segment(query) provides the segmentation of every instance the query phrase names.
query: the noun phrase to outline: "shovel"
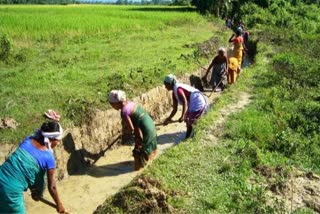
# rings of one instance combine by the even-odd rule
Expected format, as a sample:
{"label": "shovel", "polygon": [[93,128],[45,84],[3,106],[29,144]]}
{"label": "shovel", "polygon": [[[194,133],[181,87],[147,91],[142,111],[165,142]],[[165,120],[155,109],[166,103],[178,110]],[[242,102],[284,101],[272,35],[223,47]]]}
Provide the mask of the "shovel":
{"label": "shovel", "polygon": [[52,208],[56,209],[56,204],[55,204],[52,202],[42,197],[38,200],[45,204],[52,207]]}
{"label": "shovel", "polygon": [[104,156],[105,152],[111,148],[116,142],[118,142],[119,139],[120,141],[121,135],[119,135],[112,143],[107,146],[107,148],[101,151],[100,150],[99,157],[99,158],[95,159],[93,163],[90,165],[94,165],[99,159],[100,157]]}

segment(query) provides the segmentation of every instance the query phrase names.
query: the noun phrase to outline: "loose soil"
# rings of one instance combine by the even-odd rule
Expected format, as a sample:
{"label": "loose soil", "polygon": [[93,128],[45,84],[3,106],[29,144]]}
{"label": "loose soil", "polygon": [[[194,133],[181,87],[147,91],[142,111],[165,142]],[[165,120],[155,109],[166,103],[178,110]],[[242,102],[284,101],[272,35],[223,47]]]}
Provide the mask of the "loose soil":
{"label": "loose soil", "polygon": [[269,198],[270,198],[269,203],[276,204],[278,203],[281,208],[286,212],[290,211],[292,213],[302,208],[307,207],[316,212],[320,214],[320,177],[316,175],[311,172],[307,172],[299,170],[295,168],[289,171],[289,168],[278,167],[276,168],[271,168],[267,166],[262,165],[255,168],[255,172],[264,176],[266,180]]}

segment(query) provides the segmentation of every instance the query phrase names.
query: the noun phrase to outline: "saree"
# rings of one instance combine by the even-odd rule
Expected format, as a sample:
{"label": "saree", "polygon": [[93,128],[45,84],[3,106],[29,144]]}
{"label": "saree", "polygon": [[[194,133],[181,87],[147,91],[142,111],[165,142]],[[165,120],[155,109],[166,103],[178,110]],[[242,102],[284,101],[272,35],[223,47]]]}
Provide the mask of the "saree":
{"label": "saree", "polygon": [[225,77],[226,63],[224,62],[225,63],[220,63],[215,65],[212,71],[210,82],[209,82],[213,87],[214,88],[221,86],[225,84],[223,81],[224,79],[225,81]]}
{"label": "saree", "polygon": [[41,169],[35,159],[27,152],[21,148],[17,148],[5,162],[0,167],[0,213],[17,213],[22,214],[26,213],[23,196],[23,191],[25,191],[29,188],[35,189],[38,193],[43,192],[45,183],[44,180],[45,170]]}
{"label": "saree", "polygon": [[142,148],[143,152],[149,155],[155,150],[157,149],[157,139],[156,128],[154,122],[147,112],[139,105],[138,105],[135,111],[131,116],[132,124],[133,122],[134,127],[139,127],[141,130],[143,135],[142,144]]}
{"label": "saree", "polygon": [[228,70],[228,74],[227,78],[228,80],[228,84],[232,84],[236,82],[238,69],[238,60],[236,58],[232,57],[230,58],[229,59]]}
{"label": "saree", "polygon": [[136,109],[132,115],[130,117],[134,126],[140,128],[143,135],[142,143],[142,147],[141,149],[136,146],[138,145],[135,145],[135,147],[132,152],[133,152],[133,156],[135,160],[135,170],[140,170],[140,168],[145,166],[149,160],[150,159],[152,159],[156,152],[157,146],[157,141],[156,128],[154,122],[147,112],[139,105],[138,105]]}
{"label": "saree", "polygon": [[236,37],[233,42],[234,45],[233,50],[233,57],[237,59],[238,60],[238,64],[240,67],[242,63],[243,49],[243,39],[240,35],[239,37]]}

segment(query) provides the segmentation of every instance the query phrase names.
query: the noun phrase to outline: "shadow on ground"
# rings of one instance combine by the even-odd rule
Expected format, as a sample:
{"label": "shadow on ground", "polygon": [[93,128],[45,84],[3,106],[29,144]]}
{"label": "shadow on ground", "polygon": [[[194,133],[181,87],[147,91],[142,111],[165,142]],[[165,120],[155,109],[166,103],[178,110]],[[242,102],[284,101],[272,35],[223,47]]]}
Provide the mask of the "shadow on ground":
{"label": "shadow on ground", "polygon": [[86,174],[94,177],[98,177],[115,176],[122,174],[129,173],[133,171],[134,171],[134,162],[133,160],[131,161],[125,161],[112,164],[110,164],[102,166],[92,166],[87,170]]}
{"label": "shadow on ground", "polygon": [[175,142],[173,143],[177,144],[182,140],[183,140],[185,136],[185,132],[174,132],[176,133],[167,134],[163,134],[158,136],[158,145],[162,145],[170,143],[171,143]]}

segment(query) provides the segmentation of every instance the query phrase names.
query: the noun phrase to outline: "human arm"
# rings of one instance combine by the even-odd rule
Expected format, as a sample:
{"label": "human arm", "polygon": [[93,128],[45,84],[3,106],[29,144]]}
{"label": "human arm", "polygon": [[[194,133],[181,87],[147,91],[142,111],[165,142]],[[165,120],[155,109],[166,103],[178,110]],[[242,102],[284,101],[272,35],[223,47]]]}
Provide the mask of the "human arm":
{"label": "human arm", "polygon": [[228,74],[228,65],[229,63],[228,58],[229,57],[225,56],[226,69],[225,72],[227,76]]}
{"label": "human arm", "polygon": [[135,130],[132,122],[129,116],[126,116],[124,119],[125,122],[129,129],[131,134],[134,134],[134,130]]}
{"label": "human arm", "polygon": [[47,173],[48,189],[51,196],[55,202],[56,204],[56,208],[57,212],[62,213],[66,212],[65,211],[65,209],[61,201],[60,200],[57,189],[56,183],[54,177],[54,173],[55,169],[49,169],[48,168]]}
{"label": "human arm", "polygon": [[173,96],[172,95],[173,99],[173,108],[168,118],[167,117],[163,123],[163,125],[167,125],[172,119],[175,114],[176,114],[178,106],[178,103],[175,97]]}
{"label": "human arm", "polygon": [[229,42],[233,42],[233,39],[235,36],[234,32],[230,38],[229,37]]}
{"label": "human arm", "polygon": [[212,60],[212,61],[207,69],[207,70],[203,78],[204,79],[206,79],[209,72],[212,68],[214,64],[214,60]]}
{"label": "human arm", "polygon": [[143,135],[141,129],[137,127],[134,127],[133,123],[132,122],[132,121],[128,115],[125,119],[124,119],[131,133],[134,134],[134,140],[137,147],[141,147],[142,139],[143,139]]}
{"label": "human arm", "polygon": [[185,119],[186,114],[188,106],[188,102],[184,92],[181,89],[181,93],[178,92],[178,96],[182,103],[182,111],[180,119],[179,117],[179,122],[183,122]]}
{"label": "human arm", "polygon": [[243,49],[245,53],[248,51],[248,50],[244,42],[242,42]]}
{"label": "human arm", "polygon": [[135,147],[139,149],[143,149],[142,148],[143,134],[141,129],[139,128],[135,128],[135,132],[134,130],[135,136],[134,134]]}

